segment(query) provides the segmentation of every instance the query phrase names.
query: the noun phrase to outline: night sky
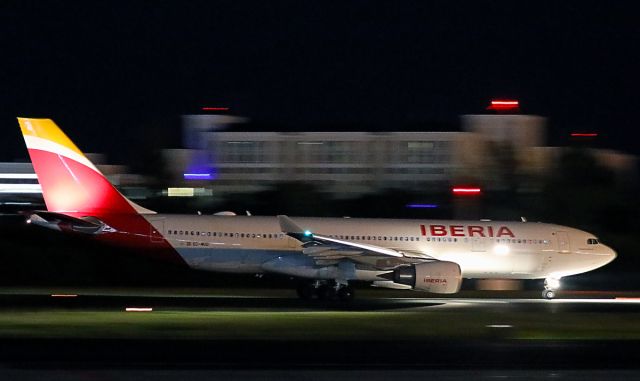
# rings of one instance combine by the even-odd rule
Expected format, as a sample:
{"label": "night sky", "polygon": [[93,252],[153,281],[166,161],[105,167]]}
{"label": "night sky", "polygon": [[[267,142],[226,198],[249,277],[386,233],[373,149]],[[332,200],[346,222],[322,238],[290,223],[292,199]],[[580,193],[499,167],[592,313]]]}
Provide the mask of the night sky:
{"label": "night sky", "polygon": [[640,153],[640,145],[635,139],[640,103],[640,18],[633,2],[544,1],[518,2],[468,1],[230,1],[152,1],[54,2],[3,1],[0,6],[0,39],[2,51],[0,62],[0,160],[27,159],[15,116],[52,117],[85,152],[106,152],[115,163],[136,160],[138,150],[179,146],[179,114],[196,112],[203,106],[228,106],[233,113],[285,129],[309,130],[321,126],[351,129],[361,125],[380,130],[401,130],[410,125],[447,125],[457,130],[459,114],[482,112],[492,97],[519,98],[524,112],[549,117],[551,143],[562,144],[569,131],[599,131],[599,145]]}

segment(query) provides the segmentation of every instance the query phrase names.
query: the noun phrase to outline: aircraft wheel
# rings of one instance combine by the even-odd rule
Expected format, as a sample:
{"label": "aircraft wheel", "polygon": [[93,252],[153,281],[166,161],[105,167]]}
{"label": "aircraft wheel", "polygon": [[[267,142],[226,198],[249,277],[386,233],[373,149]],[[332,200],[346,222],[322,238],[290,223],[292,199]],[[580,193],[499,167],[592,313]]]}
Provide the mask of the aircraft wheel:
{"label": "aircraft wheel", "polygon": [[554,298],[555,296],[555,291],[550,289],[545,289],[542,293],[542,297],[545,299],[550,300]]}
{"label": "aircraft wheel", "polygon": [[344,286],[338,290],[338,298],[342,301],[351,301],[354,299],[355,295],[353,288],[349,286]]}

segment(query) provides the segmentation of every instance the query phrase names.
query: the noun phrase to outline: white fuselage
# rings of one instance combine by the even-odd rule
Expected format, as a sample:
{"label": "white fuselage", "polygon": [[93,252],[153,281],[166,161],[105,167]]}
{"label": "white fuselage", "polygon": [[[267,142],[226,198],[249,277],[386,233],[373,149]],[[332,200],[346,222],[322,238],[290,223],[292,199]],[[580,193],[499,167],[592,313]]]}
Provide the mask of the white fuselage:
{"label": "white fuselage", "polygon": [[[592,234],[577,229],[553,224],[493,221],[462,221],[336,218],[295,218],[296,223],[314,233],[348,241],[383,247],[414,254],[418,257],[458,263],[465,278],[505,278],[518,279],[557,278],[589,271],[609,263],[617,256],[612,249],[598,242]],[[276,258],[282,259],[300,272],[291,274],[312,278],[333,278],[331,271],[317,271],[324,266],[302,253],[302,243],[282,233],[276,217],[240,216],[146,215],[146,219],[152,224],[192,268],[212,271],[246,273],[260,273],[274,270],[264,265]],[[375,281],[383,270],[360,264],[350,279]],[[390,263],[389,268],[403,263]]]}

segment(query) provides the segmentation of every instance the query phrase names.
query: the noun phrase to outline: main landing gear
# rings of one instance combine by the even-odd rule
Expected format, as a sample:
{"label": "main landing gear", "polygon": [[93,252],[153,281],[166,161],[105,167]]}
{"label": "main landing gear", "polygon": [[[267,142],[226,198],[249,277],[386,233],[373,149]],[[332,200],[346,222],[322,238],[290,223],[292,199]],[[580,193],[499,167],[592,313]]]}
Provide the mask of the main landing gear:
{"label": "main landing gear", "polygon": [[324,281],[312,281],[310,282],[301,282],[296,289],[299,298],[305,300],[314,300],[328,301],[332,300],[349,301],[353,300],[355,296],[353,288],[347,284],[343,284]]}
{"label": "main landing gear", "polygon": [[555,278],[548,278],[544,280],[544,285],[545,289],[542,292],[542,297],[545,299],[550,300],[556,297],[556,290],[560,288],[560,280]]}

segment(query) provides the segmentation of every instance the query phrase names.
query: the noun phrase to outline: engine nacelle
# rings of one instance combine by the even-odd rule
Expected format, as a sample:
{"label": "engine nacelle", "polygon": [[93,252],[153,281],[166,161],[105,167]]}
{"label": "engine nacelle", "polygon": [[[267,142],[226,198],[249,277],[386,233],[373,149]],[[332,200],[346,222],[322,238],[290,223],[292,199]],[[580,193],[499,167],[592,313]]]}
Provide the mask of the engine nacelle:
{"label": "engine nacelle", "polygon": [[433,293],[450,294],[458,292],[462,282],[461,270],[458,264],[452,262],[440,261],[424,263],[414,265],[401,267],[388,274],[385,274],[384,278],[391,280],[396,283],[406,285],[416,290],[425,291]]}

